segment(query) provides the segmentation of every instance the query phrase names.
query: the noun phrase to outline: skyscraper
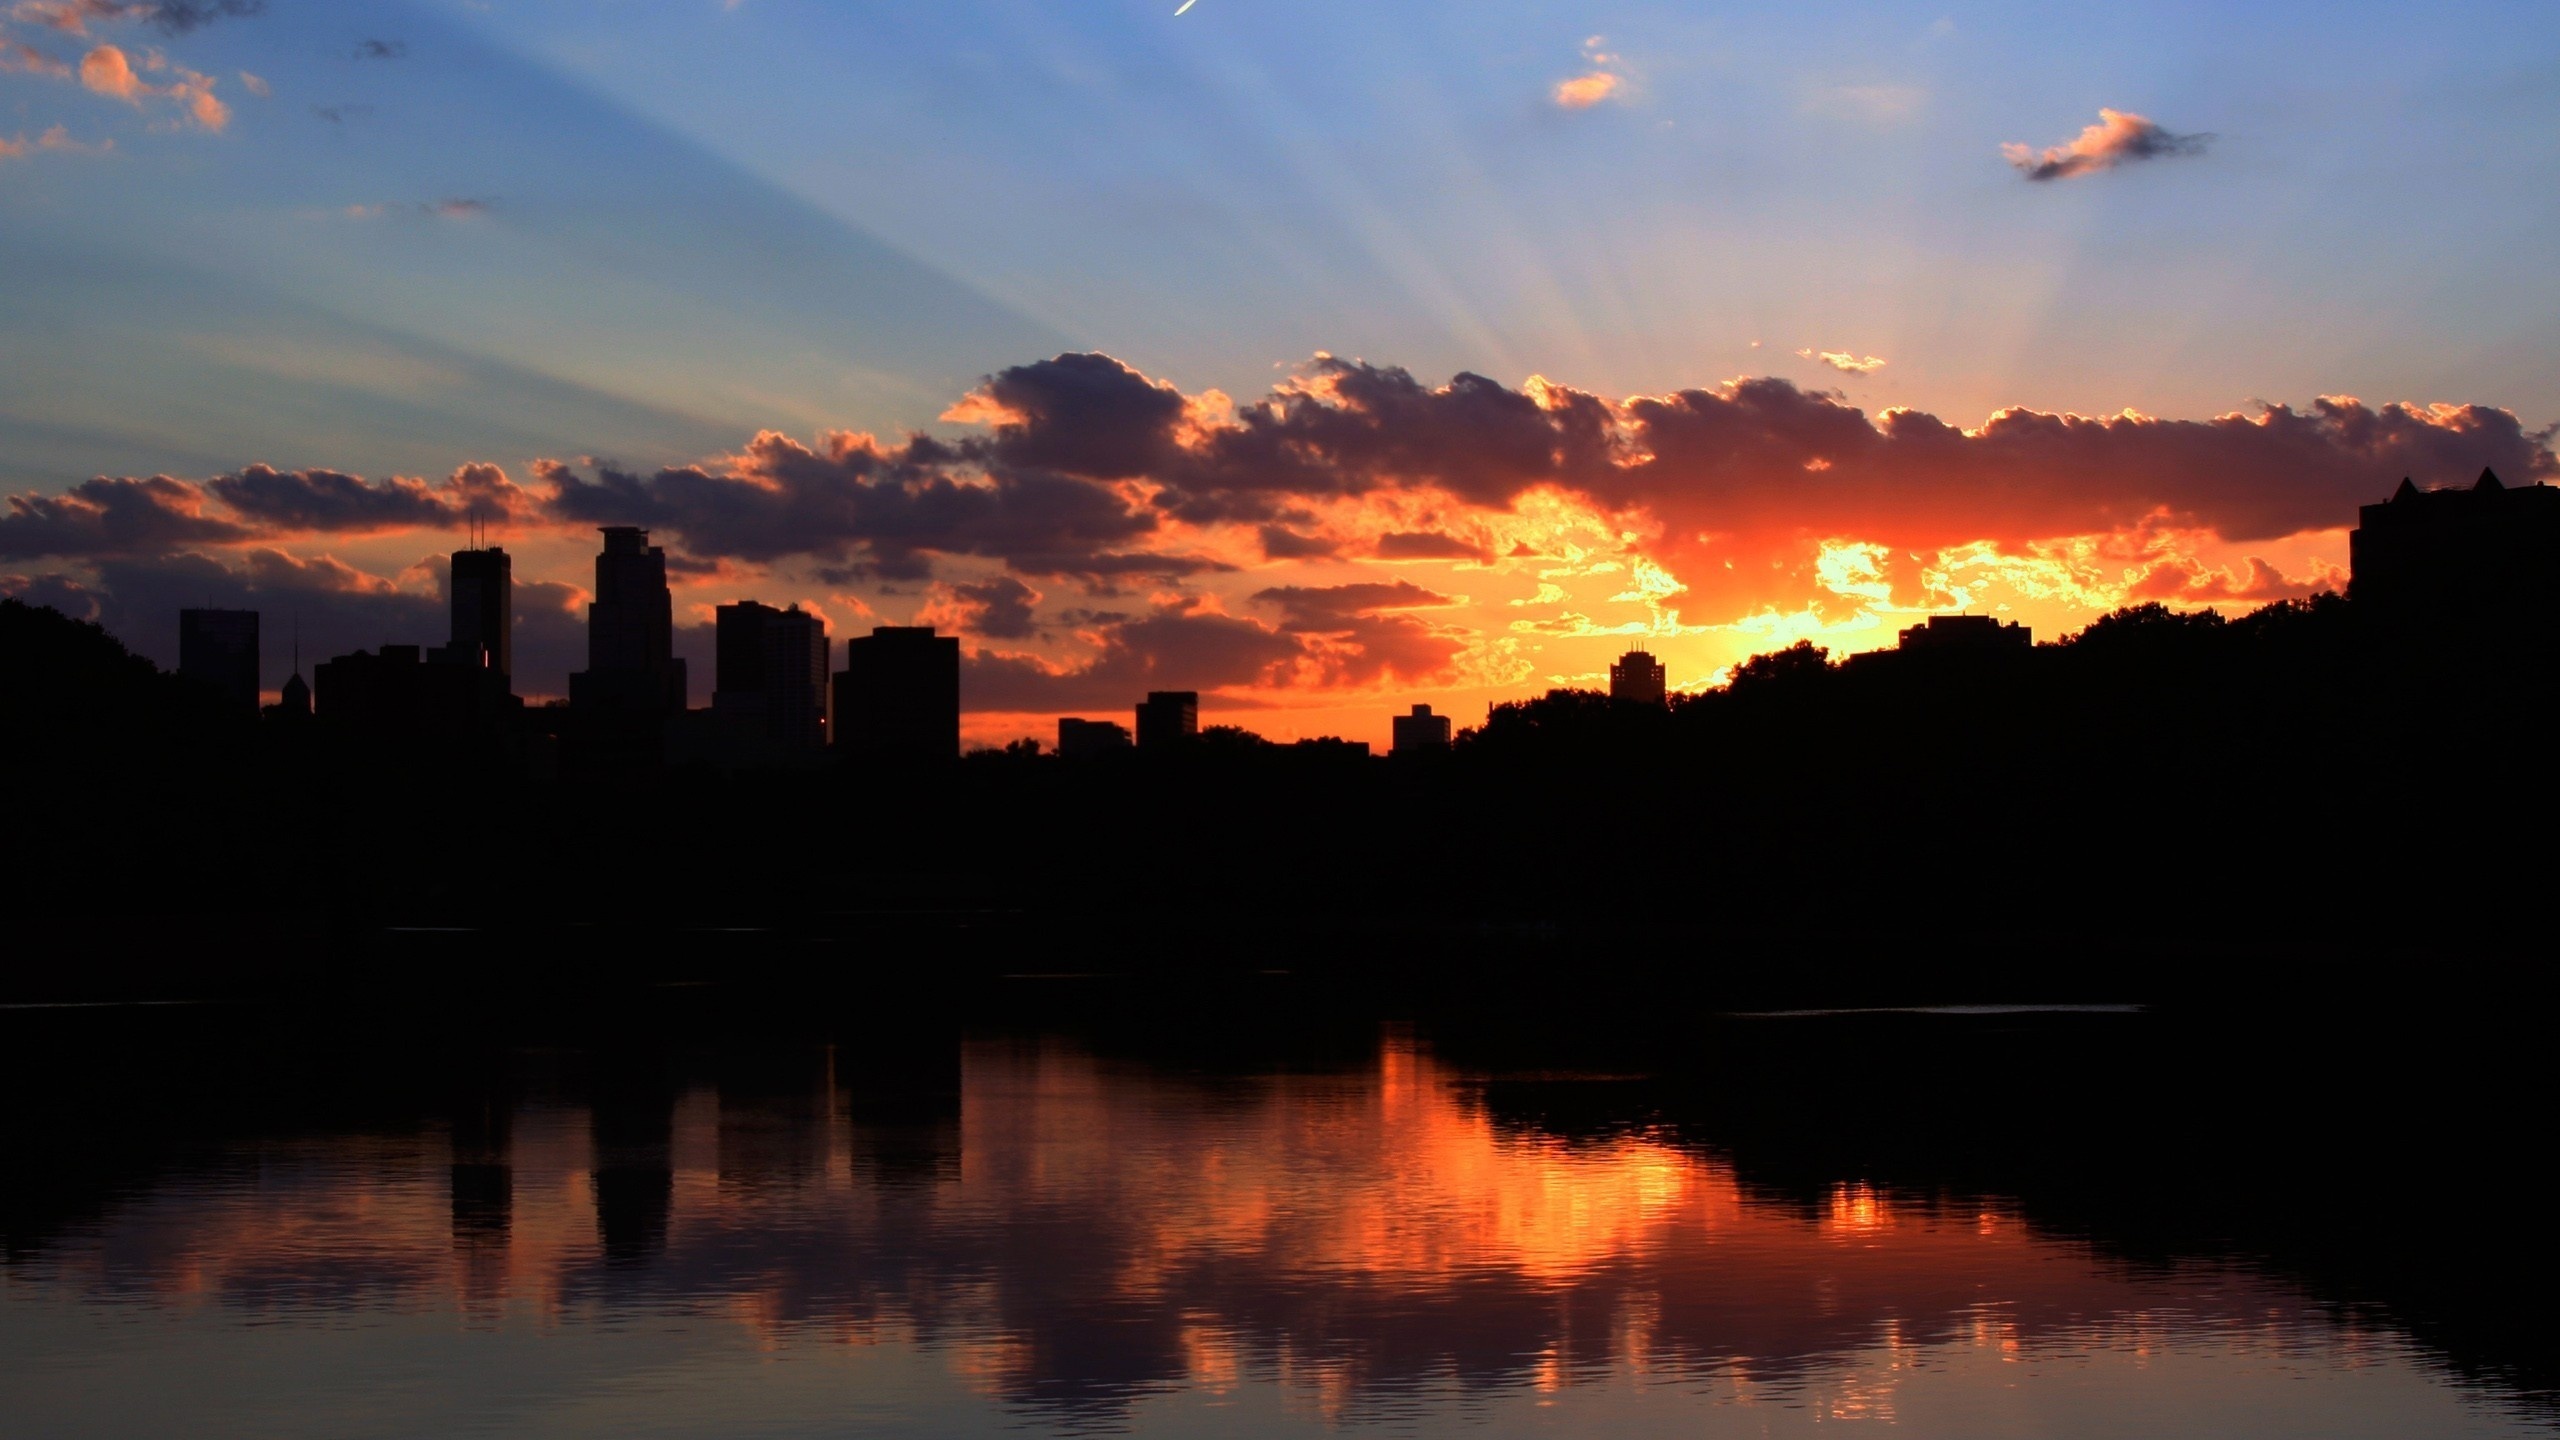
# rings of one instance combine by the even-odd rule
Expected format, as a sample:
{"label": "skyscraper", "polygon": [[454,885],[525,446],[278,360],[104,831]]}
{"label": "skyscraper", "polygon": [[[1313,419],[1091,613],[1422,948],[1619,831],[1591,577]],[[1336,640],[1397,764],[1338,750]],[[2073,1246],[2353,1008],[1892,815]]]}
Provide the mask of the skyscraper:
{"label": "skyscraper", "polygon": [[1658,706],[1666,704],[1665,669],[1648,651],[1633,648],[1612,665],[1610,675],[1610,694],[1613,701]]}
{"label": "skyscraper", "polygon": [[1176,692],[1150,692],[1145,701],[1136,707],[1136,739],[1140,750],[1162,751],[1181,747],[1198,736],[1198,692]]}
{"label": "skyscraper", "polygon": [[493,546],[486,549],[467,549],[452,554],[450,576],[451,642],[433,657],[440,662],[494,671],[502,677],[512,677],[512,589],[510,556],[501,548]]}
{"label": "skyscraper", "polygon": [[178,674],[211,687],[228,706],[254,716],[259,706],[260,614],[255,610],[182,609],[180,613],[180,656]]}
{"label": "skyscraper", "polygon": [[647,544],[648,531],[633,527],[603,527],[604,547],[596,562],[596,597],[589,607],[589,666],[571,677],[571,702],[577,709],[628,714],[668,714],[683,711],[687,695],[685,664],[672,655],[672,599],[667,583],[664,550]]}
{"label": "skyscraper", "polygon": [[1399,756],[1447,752],[1451,746],[1451,721],[1449,717],[1435,714],[1428,704],[1416,704],[1409,715],[1392,717],[1392,754]]}
{"label": "skyscraper", "polygon": [[728,726],[757,743],[789,750],[813,750],[823,747],[826,737],[829,644],[824,620],[795,606],[778,610],[757,602],[747,601],[716,608],[716,675],[713,708]]}
{"label": "skyscraper", "polygon": [[835,675],[834,716],[838,745],[848,753],[872,759],[926,761],[957,759],[959,753],[960,693],[960,645],[957,637],[939,637],[931,627],[877,627],[870,636],[847,639],[847,669]]}

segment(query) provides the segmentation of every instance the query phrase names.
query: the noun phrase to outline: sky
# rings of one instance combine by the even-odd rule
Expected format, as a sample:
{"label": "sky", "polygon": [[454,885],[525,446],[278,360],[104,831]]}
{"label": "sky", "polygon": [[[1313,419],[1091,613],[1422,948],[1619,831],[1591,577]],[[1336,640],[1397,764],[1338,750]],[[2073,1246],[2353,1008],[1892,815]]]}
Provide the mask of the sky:
{"label": "sky", "polygon": [[1642,644],[1691,690],[1789,642],[1869,650],[1931,612],[2001,613],[2052,639],[2125,602],[2244,607],[2342,584],[2354,509],[2396,486],[2549,476],[2560,399],[2560,11],[2546,5],[2118,5],[1335,4],[1317,0],[967,0],[931,5],[789,0],[0,0],[0,590],[93,618],[167,664],[181,604],[245,604],[266,615],[266,685],[333,652],[444,639],[443,562],[476,514],[517,558],[519,692],[556,697],[579,666],[598,524],[647,524],[675,559],[681,645],[706,705],[710,607],[744,597],[817,609],[837,636],[923,622],[960,633],[972,741],[1049,735],[1058,714],[1121,716],[1146,689],[1199,688],[1209,722],[1384,741],[1388,716],[1418,701],[1474,724],[1491,702],[1603,680],[1611,657]]}

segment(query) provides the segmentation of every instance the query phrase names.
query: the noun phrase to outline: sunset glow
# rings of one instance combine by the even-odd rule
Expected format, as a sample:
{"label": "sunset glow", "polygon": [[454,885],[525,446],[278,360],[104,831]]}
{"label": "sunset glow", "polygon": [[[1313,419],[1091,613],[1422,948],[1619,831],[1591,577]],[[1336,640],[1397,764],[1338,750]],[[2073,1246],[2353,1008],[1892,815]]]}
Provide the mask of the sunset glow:
{"label": "sunset glow", "polygon": [[[1419,701],[1473,724],[1491,703],[1591,679],[1639,639],[1691,690],[1796,639],[1854,653],[1931,613],[1998,613],[2052,639],[2132,601],[2236,610],[2341,584],[2344,525],[2402,477],[2549,476],[2552,393],[2528,355],[2548,269],[2449,235],[2381,253],[2349,177],[2267,170],[2262,154],[2463,154],[2396,112],[2365,139],[2296,133],[2333,118],[2244,116],[2162,90],[2181,65],[2153,36],[2096,34],[2029,90],[1995,103],[1979,77],[2020,72],[1988,16],[1937,18],[1876,51],[1807,28],[1628,11],[1606,26],[1506,4],[1451,32],[1418,11],[1333,16],[1321,46],[1273,13],[1104,5],[1067,32],[927,11],[861,18],[709,3],[633,19],[602,49],[563,4],[445,12],[372,0],[353,9],[20,5],[0,16],[0,84],[24,118],[0,134],[0,240],[17,272],[67,278],[12,298],[19,338],[78,324],[84,344],[11,354],[0,590],[95,619],[166,664],[177,599],[292,613],[314,657],[433,634],[443,559],[475,518],[518,558],[518,693],[556,699],[579,663],[596,524],[648,525],[674,555],[681,651],[705,675],[712,607],[743,598],[815,610],[838,642],[878,624],[928,623],[964,638],[970,742],[1051,736],[1058,715],[1120,715],[1150,688],[1199,689],[1212,723],[1385,742],[1386,716]],[[691,221],[629,243],[598,188]],[[2356,94],[2381,57],[2343,51],[2327,11],[2312,46]],[[2468,74],[2473,58],[2441,39],[2394,49],[2395,63]],[[2514,164],[2549,164],[2548,119],[2502,126]],[[2297,267],[2280,225],[2372,253]],[[2423,276],[2459,276],[2421,328],[2403,303]],[[107,254],[121,279],[78,280],[52,256]],[[500,112],[468,108],[491,90],[553,97]],[[918,84],[972,103],[903,105]],[[2508,175],[2474,207],[2530,191]]]}

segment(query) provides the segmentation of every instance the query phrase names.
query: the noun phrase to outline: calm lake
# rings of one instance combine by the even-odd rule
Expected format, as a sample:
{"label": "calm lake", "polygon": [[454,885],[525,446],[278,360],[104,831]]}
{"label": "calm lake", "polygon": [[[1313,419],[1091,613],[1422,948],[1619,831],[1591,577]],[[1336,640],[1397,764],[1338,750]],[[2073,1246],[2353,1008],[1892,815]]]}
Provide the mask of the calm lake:
{"label": "calm lake", "polygon": [[[2434,1256],[2422,1228],[2539,1224],[2500,1198],[2403,1185],[2404,1146],[2354,1124],[2253,1170],[2290,1101],[2209,1120],[2176,1112],[2223,1087],[2129,1083],[2087,1096],[2065,1141],[2019,1070],[2091,1053],[2112,1073],[2196,1060],[2147,1017],[2104,1014],[1790,1017],[1717,1023],[1697,1040],[1717,1061],[1607,1041],[1444,1035],[1410,1023],[1345,1023],[1162,1043],[1149,1027],[876,1026],[865,1035],[663,1036],[644,1045],[526,1036],[369,1047],[359,1035],[126,1011],[10,1013],[0,1025],[17,1063],[0,1287],[0,1430],[12,1436],[657,1436],[1389,1434],[2430,1437],[2550,1435],[2554,1410],[2529,1368],[2541,1343],[2440,1270],[2475,1266],[2473,1247]],[[2391,1193],[2380,1218],[2326,1192],[2361,1174]],[[1914,1112],[2016,1112],[1950,1132]]]}

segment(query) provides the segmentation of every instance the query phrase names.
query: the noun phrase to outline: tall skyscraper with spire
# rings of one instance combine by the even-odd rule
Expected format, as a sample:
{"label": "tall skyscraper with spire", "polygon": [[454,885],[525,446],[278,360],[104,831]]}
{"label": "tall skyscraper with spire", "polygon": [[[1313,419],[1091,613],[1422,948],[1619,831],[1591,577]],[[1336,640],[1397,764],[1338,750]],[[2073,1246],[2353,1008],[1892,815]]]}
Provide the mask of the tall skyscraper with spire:
{"label": "tall skyscraper with spire", "polygon": [[672,603],[663,548],[647,544],[649,531],[634,527],[603,527],[604,547],[596,562],[596,597],[589,607],[589,668],[570,676],[571,702],[576,709],[627,714],[673,714],[684,710],[687,694],[686,665],[672,654]]}
{"label": "tall skyscraper with spire", "polygon": [[313,696],[311,687],[302,675],[299,654],[299,623],[297,614],[295,618],[292,646],[292,671],[280,690],[276,714],[287,722],[307,722],[313,718]]}
{"label": "tall skyscraper with spire", "polygon": [[452,553],[450,575],[451,630],[449,644],[434,657],[441,662],[488,670],[511,682],[512,673],[512,585],[510,556],[499,546],[467,550]]}

